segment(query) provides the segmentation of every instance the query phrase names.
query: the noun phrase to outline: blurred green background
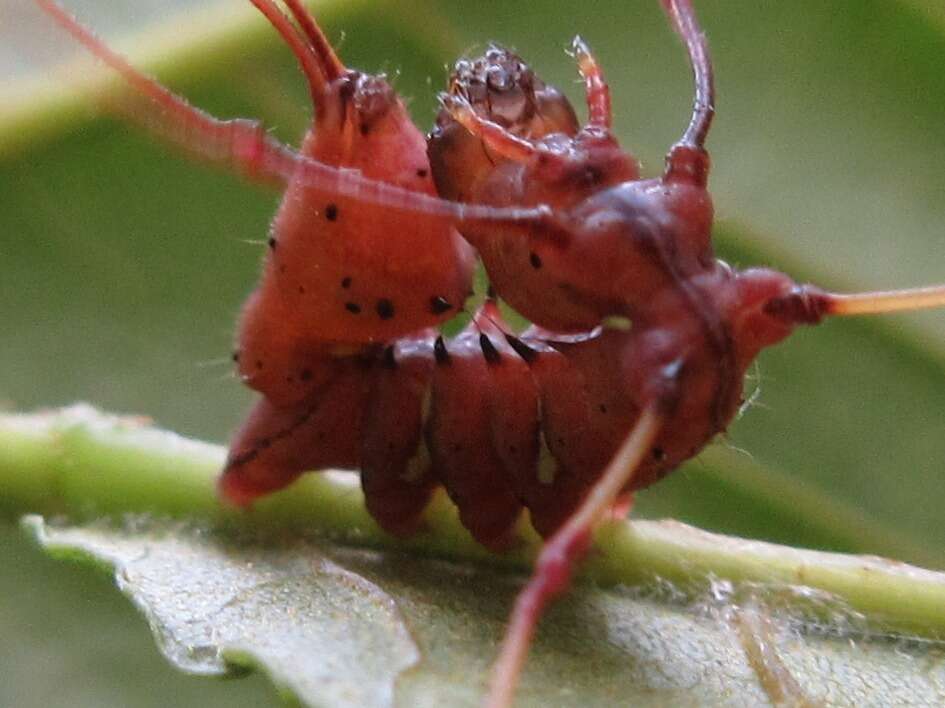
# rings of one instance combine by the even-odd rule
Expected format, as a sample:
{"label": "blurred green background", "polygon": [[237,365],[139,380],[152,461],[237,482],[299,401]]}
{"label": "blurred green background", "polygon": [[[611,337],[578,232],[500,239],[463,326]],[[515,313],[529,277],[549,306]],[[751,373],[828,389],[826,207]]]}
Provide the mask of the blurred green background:
{"label": "blurred green background", "polygon": [[[279,196],[183,158],[133,129],[27,83],[75,53],[75,46],[25,0],[0,0],[0,403],[20,411],[86,400],[108,410],[149,415],[161,426],[223,443],[251,399],[231,375],[228,359],[235,313],[254,283],[268,222]],[[696,0],[715,60],[719,101],[711,143],[720,253],[737,264],[767,264],[834,289],[871,289],[945,282],[945,6],[933,0],[798,0],[788,3],[741,0]],[[945,315],[935,314],[833,323],[802,333],[761,359],[755,382],[759,401],[713,449],[639,498],[638,514],[675,517],[722,531],[804,545],[885,554],[945,569]],[[573,64],[563,51],[576,31],[591,43],[611,80],[619,135],[652,174],[688,119],[692,88],[684,54],[653,0],[507,3],[409,2],[318,2],[320,20],[350,66],[392,74],[420,126],[428,127],[449,62],[494,40],[514,46],[543,76],[581,100]],[[47,560],[22,540],[10,513],[0,525],[0,705],[254,705],[277,700],[262,678],[216,683],[176,674],[159,658],[143,621],[102,575]],[[199,106],[221,116],[260,116],[285,140],[297,140],[309,114],[305,90],[290,54],[261,20],[234,34],[222,30],[247,12],[244,0],[201,2],[74,1],[69,7]],[[93,65],[81,63],[52,81],[55,94]]]}

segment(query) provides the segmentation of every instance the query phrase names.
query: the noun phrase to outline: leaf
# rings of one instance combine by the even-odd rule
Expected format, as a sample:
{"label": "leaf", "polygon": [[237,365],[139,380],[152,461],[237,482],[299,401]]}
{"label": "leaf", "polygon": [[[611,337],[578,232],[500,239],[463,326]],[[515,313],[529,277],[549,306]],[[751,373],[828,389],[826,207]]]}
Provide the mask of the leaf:
{"label": "leaf", "polygon": [[[72,101],[65,113],[53,114],[61,83],[45,93],[8,93],[0,87],[0,252],[0,318],[5,332],[0,354],[0,397],[25,408],[84,399],[110,409],[148,412],[170,427],[219,441],[234,427],[249,399],[225,374],[228,353],[232,318],[255,277],[259,251],[240,242],[263,239],[276,198],[184,160]],[[941,281],[940,235],[945,216],[941,177],[945,30],[940,11],[907,0],[803,0],[787,5],[699,0],[715,60],[721,101],[711,143],[715,167],[712,185],[722,223],[717,234],[724,255],[739,264],[766,263],[839,289],[887,287]],[[942,315],[838,324],[802,334],[761,360],[761,403],[733,427],[731,442],[752,454],[751,460],[718,446],[638,499],[640,514],[681,518],[709,528],[800,545],[882,554],[944,568],[945,431]],[[682,52],[652,0],[595,3],[593,8],[543,0],[528,4],[415,3],[328,5],[319,14],[334,40],[346,29],[342,54],[354,67],[399,69],[398,88],[411,99],[420,125],[430,123],[433,88],[442,85],[442,66],[472,44],[496,38],[517,46],[546,79],[573,92],[573,64],[560,50],[576,30],[590,40],[612,82],[622,140],[653,169],[684,122],[691,94]],[[118,43],[199,104],[221,115],[261,116],[291,140],[304,124],[306,97],[291,58],[261,22],[246,30],[222,23],[244,5],[234,1],[211,24],[210,48],[180,35],[183,26],[205,29],[202,23],[171,21],[171,40]],[[58,656],[32,685],[3,681],[0,702],[14,704],[76,674],[90,684],[85,637],[101,636],[104,610],[86,625],[58,587],[71,587],[72,573],[50,568],[11,541],[0,550],[9,584],[0,595],[0,626],[15,648]],[[66,43],[38,18],[30,25],[0,22],[2,48]],[[156,692],[142,689],[113,703],[144,705]],[[36,632],[54,610],[61,623],[54,632]],[[14,600],[20,584],[33,588],[26,602]],[[144,654],[139,663],[158,673],[158,664]],[[208,696],[222,696],[229,688],[215,685]],[[245,687],[247,704],[263,700]],[[111,3],[93,21],[117,11]]]}
{"label": "leaf", "polygon": [[225,661],[262,666],[280,689],[313,705],[350,706],[388,705],[392,701],[395,681],[401,672],[416,664],[419,655],[396,602],[369,579],[339,566],[322,546],[292,541],[270,548],[180,524],[131,521],[126,529],[113,529],[102,523],[72,528],[45,525],[39,517],[26,517],[25,524],[45,548],[56,555],[79,557],[114,569],[117,584],[144,613],[165,656],[177,667],[188,672],[211,675],[227,672]]}
{"label": "leaf", "polygon": [[[144,612],[166,657],[183,670],[202,673],[223,671],[226,662],[264,669],[279,688],[311,706],[477,705],[518,578],[402,554],[347,549],[319,540],[286,539],[264,543],[174,522],[133,519],[121,528],[97,522],[82,526],[47,525],[38,517],[28,517],[27,526],[49,553],[113,567],[118,586]],[[647,599],[628,591],[582,588],[553,612],[535,645],[518,705],[613,705],[614,701],[635,705],[695,704],[742,705],[766,701],[725,613],[706,604],[701,615],[668,601],[672,595]],[[906,704],[936,704],[945,698],[945,668],[930,647],[883,639],[802,630],[797,623],[779,627],[778,654],[808,694],[836,705],[860,705],[882,697]],[[845,618],[839,605],[828,627],[836,629]]]}

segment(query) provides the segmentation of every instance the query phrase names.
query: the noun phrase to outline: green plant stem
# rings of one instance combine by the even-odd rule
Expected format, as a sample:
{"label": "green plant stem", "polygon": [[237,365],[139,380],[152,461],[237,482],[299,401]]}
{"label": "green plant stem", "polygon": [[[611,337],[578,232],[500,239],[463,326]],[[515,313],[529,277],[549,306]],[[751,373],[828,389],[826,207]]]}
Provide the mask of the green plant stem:
{"label": "green plant stem", "polygon": [[[425,514],[423,531],[408,539],[396,539],[384,533],[366,513],[355,475],[333,472],[306,476],[288,489],[264,499],[245,512],[221,504],[214,485],[226,453],[221,447],[188,439],[149,426],[145,420],[105,415],[86,405],[35,414],[0,416],[0,508],[13,516],[26,513],[61,514],[79,520],[132,513],[144,513],[259,529],[300,529],[329,536],[342,543],[413,551],[455,560],[471,560],[518,569],[527,568],[541,542],[523,521],[517,548],[498,557],[479,547],[460,525],[454,508],[442,493],[436,496]],[[699,593],[713,580],[724,579],[748,588],[763,586],[813,588],[830,594],[836,602],[875,621],[881,629],[935,638],[945,635],[945,575],[878,558],[811,551],[712,534],[672,521],[613,521],[601,525],[582,577],[607,585],[641,585],[663,578],[681,589]]]}

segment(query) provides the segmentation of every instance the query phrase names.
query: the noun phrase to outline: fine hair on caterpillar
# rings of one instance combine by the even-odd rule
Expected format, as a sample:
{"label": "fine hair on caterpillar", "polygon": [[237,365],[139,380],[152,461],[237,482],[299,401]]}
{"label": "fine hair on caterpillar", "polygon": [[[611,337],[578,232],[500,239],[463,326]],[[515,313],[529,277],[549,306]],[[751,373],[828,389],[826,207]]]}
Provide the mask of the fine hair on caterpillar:
{"label": "fine hair on caterpillar", "polygon": [[[232,164],[252,177],[286,183],[287,196],[273,224],[261,283],[243,308],[236,356],[241,378],[262,396],[234,440],[220,487],[226,499],[243,505],[290,482],[305,471],[327,467],[360,469],[369,511],[391,533],[411,533],[434,487],[445,486],[469,531],[487,547],[501,552],[523,508],[548,541],[534,580],[522,594],[493,684],[492,705],[507,705],[542,607],[566,588],[595,523],[631,493],[661,478],[724,431],[742,403],[744,375],[761,349],[779,342],[801,324],[816,324],[826,317],[937,306],[945,302],[943,288],[851,295],[832,294],[768,269],[738,271],[715,259],[710,236],[714,210],[707,189],[709,161],[705,143],[713,115],[714,91],[706,43],[689,1],[662,3],[689,53],[697,87],[692,117],[657,178],[643,180],[636,160],[619,147],[611,129],[609,88],[588,45],[577,39],[574,54],[586,86],[588,122],[580,126],[566,100],[535,78],[526,64],[498,47],[457,69],[428,144],[384,80],[345,68],[300,3],[255,1],[300,61],[315,107],[315,123],[298,151],[279,144],[252,121],[219,121],[187,105],[114,55],[48,0],[36,2],[165,111],[158,119],[170,135],[185,136],[189,150]],[[496,293],[535,324],[515,337],[488,302],[464,332],[448,341],[433,329],[463,306],[475,256],[482,258]],[[388,238],[393,219],[416,241],[406,245]],[[504,71],[510,80],[483,87],[482,77]],[[622,320],[630,327],[601,326]]]}

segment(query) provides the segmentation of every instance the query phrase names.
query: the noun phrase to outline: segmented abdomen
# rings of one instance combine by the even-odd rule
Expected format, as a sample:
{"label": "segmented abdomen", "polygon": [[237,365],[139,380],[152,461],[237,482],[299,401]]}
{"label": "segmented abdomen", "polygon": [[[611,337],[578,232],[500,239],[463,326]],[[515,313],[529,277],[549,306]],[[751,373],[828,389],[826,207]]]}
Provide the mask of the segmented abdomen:
{"label": "segmented abdomen", "polygon": [[[305,471],[333,468],[359,469],[369,511],[383,528],[401,536],[414,530],[435,486],[442,485],[458,508],[462,522],[480,543],[494,549],[502,548],[523,508],[529,511],[533,526],[546,537],[564,522],[603,470],[637,418],[654,346],[640,347],[636,339],[647,332],[604,331],[565,342],[548,343],[547,334],[531,329],[518,338],[504,333],[496,307],[489,302],[464,331],[447,341],[431,330],[398,340],[389,346],[363,349],[359,355],[324,359],[311,364],[322,384],[302,402],[280,407],[262,398],[236,436],[221,483],[224,496],[241,505],[285,486]],[[683,397],[630,488],[644,487],[690,456],[716,432],[707,415],[720,389],[716,363],[690,360],[685,374],[691,394]]]}

